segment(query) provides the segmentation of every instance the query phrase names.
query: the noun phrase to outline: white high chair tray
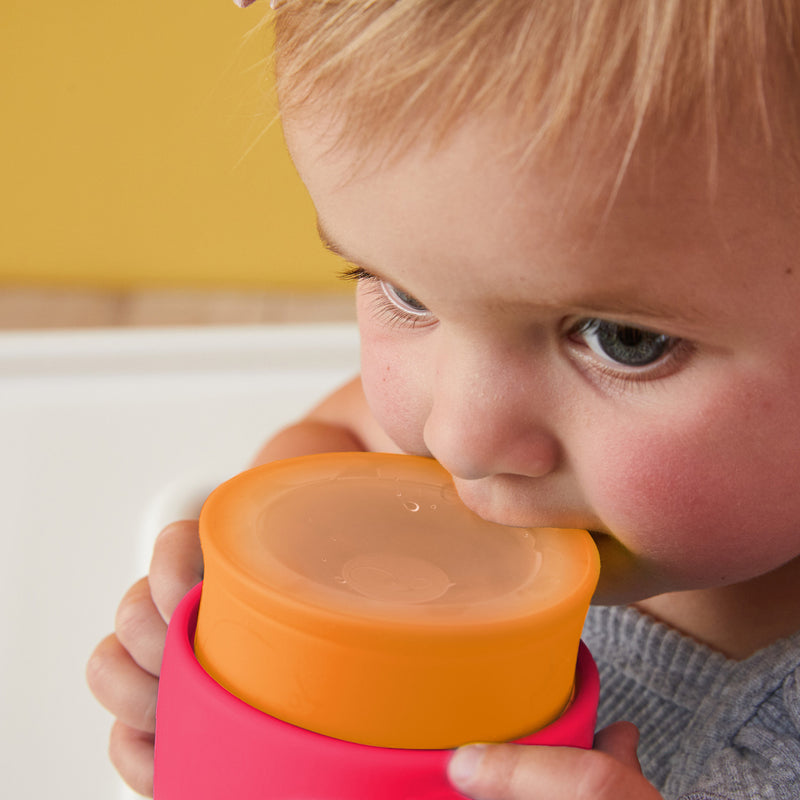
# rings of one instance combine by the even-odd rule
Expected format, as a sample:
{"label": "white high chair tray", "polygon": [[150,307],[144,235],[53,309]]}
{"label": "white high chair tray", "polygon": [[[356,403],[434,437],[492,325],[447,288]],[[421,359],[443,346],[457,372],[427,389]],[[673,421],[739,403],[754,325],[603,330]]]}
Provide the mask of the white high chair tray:
{"label": "white high chair tray", "polygon": [[4,796],[15,800],[131,798],[107,760],[106,745],[111,718],[94,700],[85,685],[85,662],[96,643],[112,629],[114,610],[125,589],[146,571],[152,541],[162,526],[173,519],[195,516],[208,490],[244,468],[268,435],[310,409],[322,396],[358,371],[358,347],[355,326],[347,325],[118,330],[0,334],[0,499],[2,556],[0,560],[0,770]]}

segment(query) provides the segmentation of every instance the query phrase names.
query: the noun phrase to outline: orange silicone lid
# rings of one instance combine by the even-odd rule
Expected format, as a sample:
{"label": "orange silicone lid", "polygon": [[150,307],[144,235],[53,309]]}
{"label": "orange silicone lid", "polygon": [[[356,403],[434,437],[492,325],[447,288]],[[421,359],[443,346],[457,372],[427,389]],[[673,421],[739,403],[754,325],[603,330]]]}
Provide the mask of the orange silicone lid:
{"label": "orange silicone lid", "polygon": [[447,749],[467,742],[517,739],[554,721],[570,702],[582,624],[598,577],[599,561],[594,543],[586,531],[512,528],[483,521],[461,503],[448,473],[433,460],[409,456],[341,452],[279,461],[244,472],[212,492],[199,519],[206,570],[195,641],[197,659],[214,679],[242,700],[280,719],[315,732],[359,743],[398,748]]}

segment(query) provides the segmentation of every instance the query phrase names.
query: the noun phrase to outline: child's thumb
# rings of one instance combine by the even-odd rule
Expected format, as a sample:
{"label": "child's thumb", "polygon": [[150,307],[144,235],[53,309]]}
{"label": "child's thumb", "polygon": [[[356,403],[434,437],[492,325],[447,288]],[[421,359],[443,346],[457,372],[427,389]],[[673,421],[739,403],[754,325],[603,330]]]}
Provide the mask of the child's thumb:
{"label": "child's thumb", "polygon": [[578,748],[516,745],[512,744],[471,745],[458,749],[449,763],[448,776],[457,790],[474,800],[622,800],[661,800],[660,794],[643,776],[636,757],[637,729],[629,723],[618,723],[599,733],[593,750],[583,750]]}
{"label": "child's thumb", "polygon": [[604,728],[595,735],[594,748],[611,756],[620,762],[641,772],[637,754],[637,748],[639,740],[639,729],[631,722],[621,721]]}

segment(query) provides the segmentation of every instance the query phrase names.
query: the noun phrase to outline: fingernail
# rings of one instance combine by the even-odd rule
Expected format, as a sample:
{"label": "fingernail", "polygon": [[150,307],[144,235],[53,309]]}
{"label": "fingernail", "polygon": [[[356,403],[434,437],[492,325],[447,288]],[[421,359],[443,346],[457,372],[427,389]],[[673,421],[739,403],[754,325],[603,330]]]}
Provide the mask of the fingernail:
{"label": "fingernail", "polygon": [[486,752],[486,745],[476,744],[459,748],[449,762],[448,773],[453,784],[457,786],[468,786],[479,769]]}

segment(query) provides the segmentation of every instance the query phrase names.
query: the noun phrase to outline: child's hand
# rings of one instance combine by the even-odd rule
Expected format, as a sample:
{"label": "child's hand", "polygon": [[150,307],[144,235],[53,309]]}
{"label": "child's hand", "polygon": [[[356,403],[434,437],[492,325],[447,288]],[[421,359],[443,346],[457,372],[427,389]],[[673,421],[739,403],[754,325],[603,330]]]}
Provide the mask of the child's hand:
{"label": "child's hand", "polygon": [[450,762],[449,775],[453,784],[460,792],[476,800],[661,800],[661,795],[642,775],[636,754],[638,731],[631,723],[620,722],[597,733],[593,750],[562,747],[542,747],[518,745],[480,745],[461,748]]}
{"label": "child's hand", "polygon": [[202,579],[202,558],[196,521],[184,521],[171,524],[161,532],[155,544],[149,575],[132,586],[124,596],[116,615],[115,631],[97,646],[87,665],[87,681],[95,696],[116,718],[110,737],[109,753],[113,764],[126,782],[139,793],[152,797],[155,719],[158,684],[168,621],[184,594]]}

